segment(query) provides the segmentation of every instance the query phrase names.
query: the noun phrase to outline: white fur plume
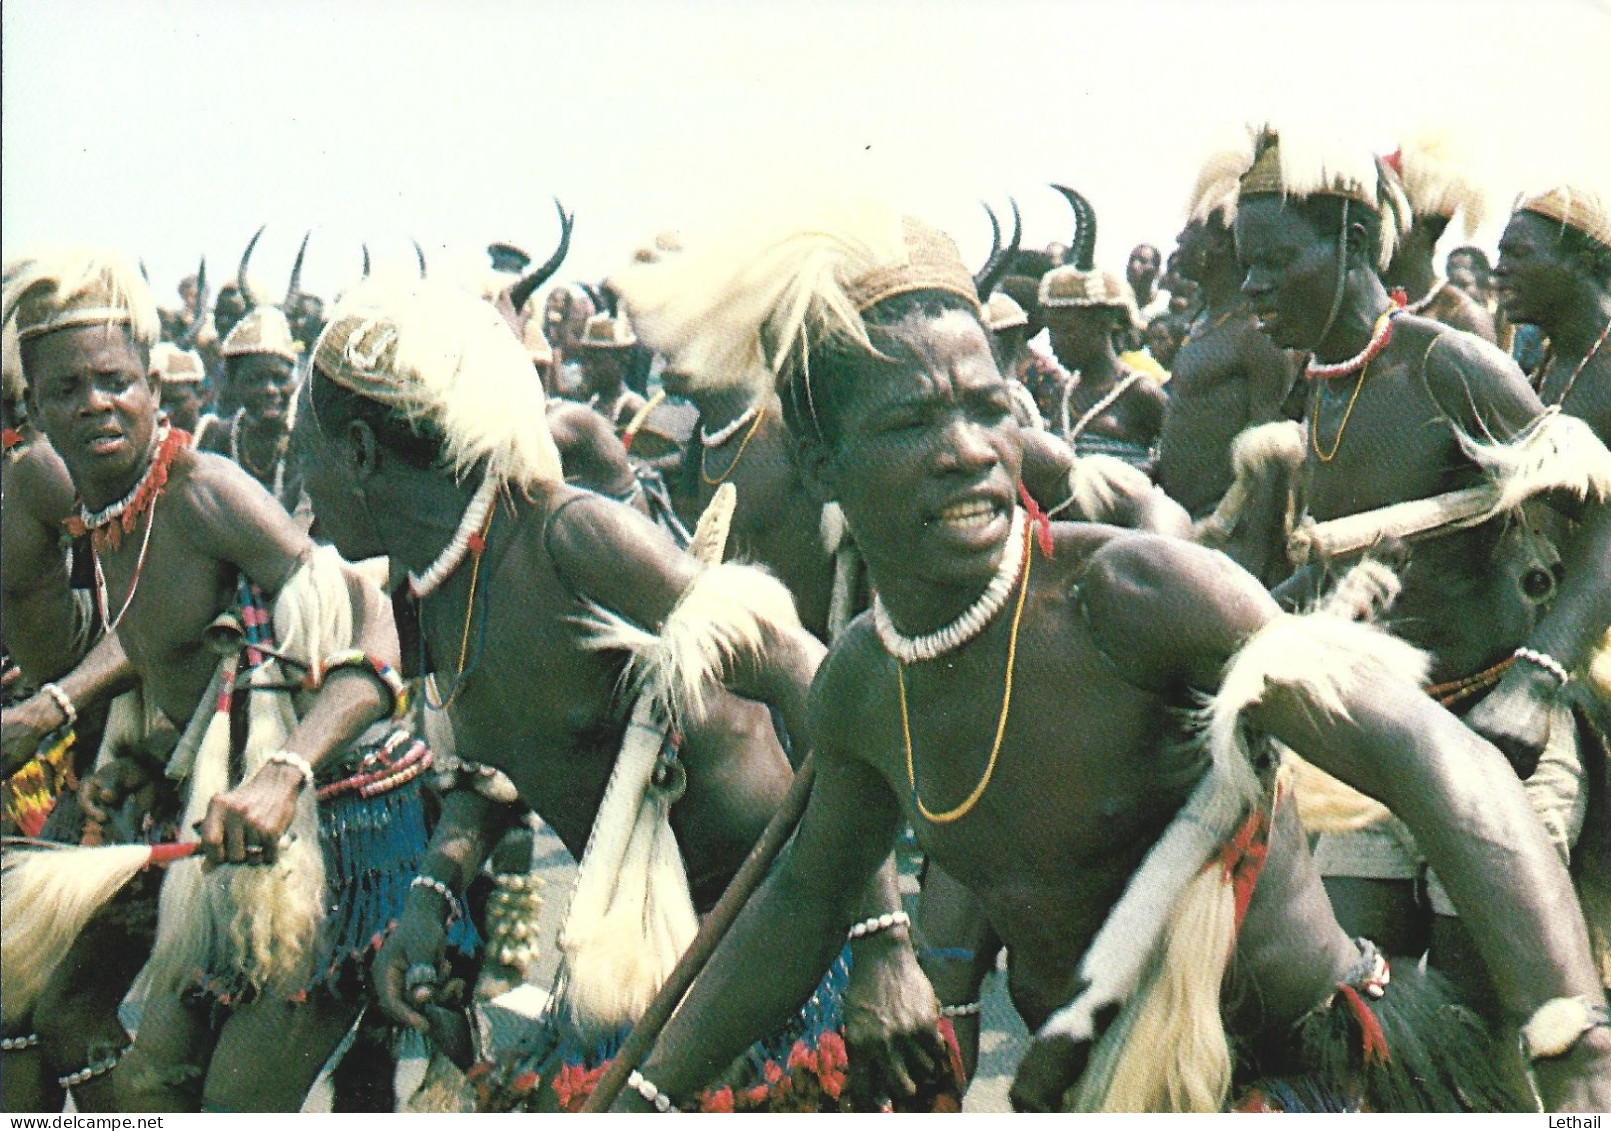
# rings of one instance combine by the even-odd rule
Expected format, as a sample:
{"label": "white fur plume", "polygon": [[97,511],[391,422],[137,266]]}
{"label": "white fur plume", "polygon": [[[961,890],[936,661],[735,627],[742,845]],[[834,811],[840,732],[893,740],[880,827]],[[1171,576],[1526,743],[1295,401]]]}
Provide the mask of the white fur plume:
{"label": "white fur plume", "polygon": [[1189,198],[1186,211],[1187,220],[1206,224],[1217,212],[1221,223],[1228,227],[1233,223],[1236,215],[1240,176],[1247,169],[1248,161],[1246,153],[1232,149],[1223,149],[1210,154],[1201,167]]}
{"label": "white fur plume", "polygon": [[817,199],[738,222],[722,234],[691,241],[685,250],[653,264],[632,264],[610,278],[640,334],[688,374],[743,374],[761,368],[776,372],[811,341],[838,334],[867,345],[866,332],[846,285],[878,267],[910,261],[899,212],[879,202]]}
{"label": "white fur plume", "polygon": [[1116,508],[1122,499],[1144,496],[1150,493],[1152,485],[1143,472],[1112,456],[1093,454],[1076,457],[1070,468],[1068,479],[1070,494],[1069,501],[1085,521],[1098,522],[1113,521]]}
{"label": "white fur plume", "polygon": [[0,998],[4,1007],[4,1023],[9,1026],[28,1016],[48,982],[86,925],[150,860],[149,845],[8,849],[0,866],[0,905],[5,910],[0,925]]}
{"label": "white fur plume", "polygon": [[45,249],[7,261],[4,270],[3,321],[10,323],[19,313],[20,304],[30,325],[18,325],[24,337],[45,327],[35,321],[42,308],[48,324],[87,325],[102,322],[127,322],[135,342],[148,348],[155,344],[161,332],[157,304],[136,263],[122,252],[105,247],[60,246]]}
{"label": "white fur plume", "polygon": [[1440,130],[1422,129],[1406,135],[1399,148],[1400,177],[1412,211],[1417,215],[1441,216],[1452,219],[1458,214],[1467,237],[1473,236],[1486,218],[1487,198],[1467,156],[1448,132]]}
{"label": "white fur plume", "polygon": [[[1289,421],[1275,421],[1242,430],[1231,445],[1232,483],[1212,513],[1193,525],[1193,539],[1207,545],[1222,545],[1236,529],[1249,499],[1260,482],[1274,470],[1281,469],[1289,476],[1297,471],[1304,459],[1304,436],[1301,424]],[[1289,514],[1286,525],[1292,525]]]}
{"label": "white fur plume", "polygon": [[1214,764],[1243,797],[1255,797],[1259,790],[1247,747],[1242,714],[1275,691],[1296,695],[1322,715],[1337,719],[1348,719],[1347,700],[1382,675],[1424,685],[1431,659],[1422,651],[1375,626],[1324,613],[1296,615],[1282,613],[1274,617],[1248,639],[1227,664],[1218,690],[1205,711],[1207,743]]}
{"label": "white fur plume", "polygon": [[1589,498],[1601,503],[1611,498],[1611,453],[1586,421],[1551,407],[1509,442],[1489,442],[1459,433],[1458,439],[1466,455],[1482,468],[1488,480],[1499,492],[1489,512],[1495,514],[1510,510],[1538,493],[1554,490],[1567,490],[1580,499]]}
{"label": "white fur plume", "polygon": [[563,480],[558,452],[546,423],[546,400],[542,385],[520,340],[492,306],[443,283],[415,279],[407,282],[364,282],[339,303],[315,350],[315,365],[338,382],[411,418],[429,421],[441,431],[456,470],[462,475],[484,460],[490,476],[525,488]]}
{"label": "white fur plume", "polygon": [[[290,994],[305,987],[324,914],[325,873],[313,790],[302,790],[289,831],[290,840],[273,866],[225,866],[208,870],[194,857],[169,867],[160,895],[157,939],[146,975],[158,990],[186,986],[197,970],[215,971],[277,994]],[[333,548],[321,546],[293,575],[276,598],[272,618],[280,651],[308,662],[353,644],[351,584],[357,582]],[[188,761],[179,753],[194,748],[182,828],[203,819],[213,796],[228,789],[229,717],[214,710],[215,694],[205,695],[171,765],[170,774]],[[290,699],[283,695],[250,693],[242,686],[236,694],[249,694],[245,770],[249,779],[284,742],[298,721]],[[275,661],[253,670],[254,683],[285,680]]]}
{"label": "white fur plume", "polygon": [[657,635],[596,604],[590,606],[587,647],[598,650],[621,650],[630,654],[629,671],[634,694],[649,694],[679,728],[703,716],[705,698],[741,656],[759,656],[768,644],[768,637],[801,629],[792,596],[778,580],[758,567],[728,563],[708,567],[690,584]]}

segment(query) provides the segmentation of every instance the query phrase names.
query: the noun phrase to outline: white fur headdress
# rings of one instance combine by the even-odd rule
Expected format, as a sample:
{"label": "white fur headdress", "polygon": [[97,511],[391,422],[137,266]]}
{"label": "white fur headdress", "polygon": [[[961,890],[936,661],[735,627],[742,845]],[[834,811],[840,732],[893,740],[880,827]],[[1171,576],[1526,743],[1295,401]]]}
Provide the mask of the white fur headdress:
{"label": "white fur headdress", "polygon": [[1450,135],[1442,131],[1420,130],[1405,136],[1397,153],[1387,159],[1387,164],[1397,172],[1413,214],[1419,216],[1440,216],[1451,220],[1459,213],[1467,238],[1473,236],[1486,217],[1486,195],[1467,158]]}
{"label": "white fur headdress", "polygon": [[315,349],[314,364],[327,378],[360,395],[384,404],[408,419],[427,421],[441,431],[457,471],[462,475],[484,459],[488,476],[526,488],[563,479],[558,452],[546,423],[546,398],[526,349],[491,305],[446,285],[421,279],[397,283],[365,282],[340,302]]}
{"label": "white fur headdress", "polygon": [[914,290],[939,289],[979,302],[971,276],[950,238],[879,201],[821,199],[768,215],[748,218],[715,237],[692,241],[683,251],[652,264],[636,263],[610,279],[644,340],[674,359],[679,369],[692,374],[747,374],[763,368],[776,372],[806,353],[810,344],[838,336],[871,348],[861,313],[881,301]]}
{"label": "white fur headdress", "polygon": [[1234,222],[1241,175],[1248,169],[1248,154],[1232,149],[1221,149],[1207,156],[1199,172],[1187,204],[1187,220],[1206,224],[1217,212],[1226,226]]}
{"label": "white fur headdress", "polygon": [[1341,131],[1318,126],[1295,128],[1265,125],[1251,131],[1252,146],[1245,172],[1240,179],[1239,198],[1259,194],[1273,194],[1301,200],[1314,196],[1333,196],[1370,209],[1381,217],[1377,265],[1384,270],[1391,261],[1400,235],[1409,228],[1410,208],[1396,177],[1383,175],[1382,166],[1368,144]]}
{"label": "white fur headdress", "polygon": [[161,327],[156,302],[135,261],[120,251],[102,247],[59,246],[6,263],[3,308],[5,322],[15,319],[18,336],[23,341],[58,329],[99,324],[126,324],[135,342],[148,348],[157,342]]}

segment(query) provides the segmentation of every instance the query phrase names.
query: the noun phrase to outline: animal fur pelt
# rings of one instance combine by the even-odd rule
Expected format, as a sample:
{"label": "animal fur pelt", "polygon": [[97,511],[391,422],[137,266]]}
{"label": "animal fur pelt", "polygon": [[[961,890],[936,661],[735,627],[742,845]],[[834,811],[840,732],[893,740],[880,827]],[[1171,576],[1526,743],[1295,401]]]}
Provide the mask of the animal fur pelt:
{"label": "animal fur pelt", "polygon": [[1465,454],[1482,469],[1497,493],[1489,513],[1506,513],[1538,493],[1555,490],[1566,490],[1580,499],[1590,498],[1601,503],[1611,498],[1611,453],[1586,422],[1552,406],[1509,442],[1483,441],[1461,433],[1458,438]]}
{"label": "animal fur pelt", "polygon": [[769,639],[801,628],[791,593],[775,578],[758,567],[728,563],[711,567],[695,578],[656,635],[601,606],[590,606],[588,647],[597,650],[628,651],[633,695],[649,694],[678,729],[702,716],[706,695],[741,656],[760,656]]}
{"label": "animal fur pelt", "polygon": [[[591,1037],[604,1038],[637,1021],[698,931],[698,924],[679,847],[670,824],[670,808],[682,795],[669,731],[682,716],[671,696],[683,695],[682,710],[697,712],[707,681],[720,678],[722,667],[740,648],[760,646],[761,628],[752,624],[729,631],[713,624],[717,638],[699,641],[686,617],[706,615],[709,578],[725,568],[714,563],[696,578],[656,638],[615,615],[592,643],[624,641],[645,669],[639,672],[632,715],[585,848],[558,943],[563,958],[557,994],[570,1024]],[[691,554],[708,563],[721,562],[736,502],[736,489],[724,483],[702,516],[691,541]],[[666,786],[656,782],[657,771],[673,775]],[[698,671],[677,671],[674,665],[693,665]],[[661,755],[668,749],[673,763],[663,765]]]}
{"label": "animal fur pelt", "polygon": [[1143,472],[1115,457],[1099,454],[1075,457],[1068,476],[1069,498],[1063,505],[1053,510],[1053,515],[1070,505],[1086,522],[1113,522],[1121,499],[1145,496],[1151,492],[1152,485]]}
{"label": "animal fur pelt", "polygon": [[[240,981],[252,989],[287,996],[306,987],[323,914],[325,879],[313,790],[302,790],[286,842],[273,866],[229,866],[206,869],[198,858],[182,861],[169,868],[160,893],[157,940],[145,976],[154,991],[173,991],[191,983],[199,969]],[[274,604],[273,625],[280,652],[310,663],[352,644],[353,626],[349,575],[335,550],[326,546],[315,551],[285,585]],[[212,698],[205,696],[170,765],[170,777],[190,770],[182,829],[204,818],[210,799],[229,788],[229,715],[215,710]],[[236,694],[249,694],[249,723],[244,762],[247,780],[283,745],[297,721],[291,700],[283,694],[249,693],[241,686]],[[282,682],[291,676],[272,661],[252,670],[251,683]]]}
{"label": "animal fur pelt", "polygon": [[1097,1051],[1076,1102],[1087,1110],[1135,1110],[1134,1105],[1217,1111],[1230,1080],[1230,1058],[1219,1014],[1220,985],[1234,940],[1234,897],[1220,869],[1204,867],[1263,793],[1241,716],[1273,691],[1298,695],[1316,711],[1346,718],[1346,701],[1379,674],[1421,681],[1428,667],[1426,655],[1376,628],[1322,612],[1301,616],[1279,614],[1248,639],[1227,665],[1219,689],[1199,716],[1211,764],[1186,804],[1147,855],[1077,968],[1084,989],[1044,1025],[1039,1036],[1091,1041],[1099,1009],[1122,1004],[1121,1016]]}
{"label": "animal fur pelt", "polygon": [[[1246,429],[1234,439],[1231,449],[1233,482],[1212,513],[1194,525],[1192,538],[1203,545],[1220,546],[1228,540],[1240,524],[1242,514],[1258,483],[1268,476],[1280,471],[1290,476],[1302,465],[1304,457],[1304,438],[1301,424],[1288,421],[1276,421]],[[1290,531],[1293,518],[1289,502],[1286,525]]]}

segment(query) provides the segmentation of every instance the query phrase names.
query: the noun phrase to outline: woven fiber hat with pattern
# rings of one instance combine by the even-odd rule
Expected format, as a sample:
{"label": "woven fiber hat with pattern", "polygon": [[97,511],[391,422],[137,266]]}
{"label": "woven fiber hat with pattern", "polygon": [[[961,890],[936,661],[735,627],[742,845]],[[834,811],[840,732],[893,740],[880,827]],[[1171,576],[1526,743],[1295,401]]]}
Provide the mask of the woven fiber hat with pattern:
{"label": "woven fiber hat with pattern", "polygon": [[271,355],[296,363],[300,358],[302,347],[293,337],[288,320],[279,308],[271,306],[260,306],[253,309],[236,324],[219,348],[225,358],[252,355]]}
{"label": "woven fiber hat with pattern", "polygon": [[1566,227],[1570,227],[1605,247],[1611,248],[1611,211],[1608,207],[1608,197],[1594,190],[1580,186],[1560,185],[1541,193],[1523,197],[1515,210],[1535,213]]}
{"label": "woven fiber hat with pattern", "polygon": [[159,342],[151,351],[150,372],[164,384],[171,385],[200,384],[205,378],[205,368],[200,356],[193,351],[183,349],[170,342]]}

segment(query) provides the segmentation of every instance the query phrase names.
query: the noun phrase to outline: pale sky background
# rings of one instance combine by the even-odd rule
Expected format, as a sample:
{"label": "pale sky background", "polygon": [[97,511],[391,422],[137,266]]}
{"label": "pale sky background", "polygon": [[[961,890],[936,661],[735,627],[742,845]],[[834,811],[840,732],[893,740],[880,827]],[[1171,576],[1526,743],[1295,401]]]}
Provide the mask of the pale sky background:
{"label": "pale sky background", "polygon": [[572,256],[560,278],[601,278],[660,228],[696,228],[776,185],[831,179],[875,191],[949,229],[976,263],[989,249],[980,199],[1021,202],[1029,247],[1068,238],[1069,213],[1045,182],[1058,179],[1085,192],[1099,212],[1098,263],[1117,268],[1140,239],[1169,247],[1198,163],[1214,141],[1252,120],[1316,115],[1353,119],[1388,149],[1401,130],[1433,122],[1461,135],[1490,178],[1494,216],[1478,239],[1492,247],[1515,188],[1562,153],[1611,160],[1611,0],[1126,0],[1119,2],[820,0],[814,4],[723,0],[480,3],[276,0],[255,3],[136,0],[4,0],[0,211],[5,253],[56,239],[115,243],[145,258],[162,303],[205,251],[215,280],[232,272],[251,230],[268,223],[252,272],[280,294],[301,232],[314,227],[304,284],[327,296],[356,279],[364,239],[379,270],[412,270],[411,236],[422,241],[435,273],[466,278],[485,264],[484,245],[505,237],[545,258],[558,234],[550,197],[557,194],[578,214]]}

